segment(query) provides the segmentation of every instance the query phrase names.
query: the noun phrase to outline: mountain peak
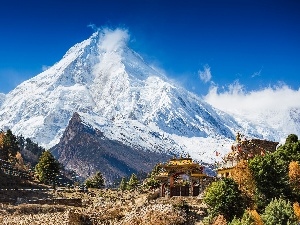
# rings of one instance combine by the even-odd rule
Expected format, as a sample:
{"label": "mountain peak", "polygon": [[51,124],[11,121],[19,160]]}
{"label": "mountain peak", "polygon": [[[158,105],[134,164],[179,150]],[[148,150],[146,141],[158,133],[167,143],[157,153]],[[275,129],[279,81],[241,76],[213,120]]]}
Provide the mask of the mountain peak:
{"label": "mountain peak", "polygon": [[[238,121],[230,115],[215,109],[208,104],[204,100],[172,82],[157,70],[149,65],[135,52],[127,46],[129,35],[127,30],[121,29],[110,30],[103,29],[96,32],[89,38],[71,47],[61,60],[47,70],[22,84],[5,96],[5,100],[2,104],[0,96],[0,128],[10,128],[14,133],[29,137],[46,148],[50,148],[62,140],[66,142],[70,139],[74,138],[74,134],[80,131],[94,133],[111,140],[117,141],[133,148],[147,151],[180,154],[184,152],[190,152],[193,158],[209,161],[215,160],[211,153],[217,148],[226,151],[228,145],[234,138],[235,131],[245,130],[245,135],[262,138],[259,131],[254,125],[243,120]],[[276,134],[275,130],[270,130],[266,127],[259,127],[272,134]]]}
{"label": "mountain peak", "polygon": [[123,50],[126,46],[127,48],[127,43],[129,39],[129,35],[127,30],[121,29],[120,30],[119,28],[114,30],[108,29],[104,29],[97,32],[95,33],[99,36],[99,40],[98,44],[99,46],[99,50],[105,52],[117,52]]}

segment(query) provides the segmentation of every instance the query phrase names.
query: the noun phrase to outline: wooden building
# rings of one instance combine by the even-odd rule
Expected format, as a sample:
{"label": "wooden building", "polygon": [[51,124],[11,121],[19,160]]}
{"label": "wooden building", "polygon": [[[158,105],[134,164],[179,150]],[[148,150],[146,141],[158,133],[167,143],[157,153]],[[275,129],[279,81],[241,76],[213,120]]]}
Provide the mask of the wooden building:
{"label": "wooden building", "polygon": [[164,164],[160,164],[161,172],[155,178],[161,181],[160,194],[161,197],[168,196],[170,197],[175,196],[198,196],[200,192],[203,188],[203,180],[208,177],[204,172],[204,167],[197,163],[193,162],[192,158],[188,157],[184,157],[176,158],[170,160]]}
{"label": "wooden building", "polygon": [[240,133],[237,133],[236,139],[235,143],[231,146],[231,152],[224,156],[223,160],[220,164],[219,162],[217,173],[219,178],[220,177],[230,177],[233,170],[239,161],[243,160],[247,160],[252,158],[257,155],[262,155],[262,156],[268,153],[269,152],[274,152],[278,146],[279,142],[275,142],[266,140],[255,139],[247,140],[246,138],[242,137]]}

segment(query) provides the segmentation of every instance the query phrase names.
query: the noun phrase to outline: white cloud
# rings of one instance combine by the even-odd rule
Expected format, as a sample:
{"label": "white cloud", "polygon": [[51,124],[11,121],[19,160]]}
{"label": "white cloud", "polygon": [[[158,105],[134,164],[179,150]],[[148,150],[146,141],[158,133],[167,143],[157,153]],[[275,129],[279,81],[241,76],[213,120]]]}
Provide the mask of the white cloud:
{"label": "white cloud", "polygon": [[212,77],[210,67],[207,65],[205,65],[203,69],[204,70],[199,70],[198,73],[201,80],[205,83],[206,83],[211,80]]}
{"label": "white cloud", "polygon": [[277,130],[282,130],[285,134],[299,132],[299,129],[290,116],[292,111],[300,112],[300,89],[294,90],[284,84],[280,84],[279,86],[269,87],[259,90],[249,92],[245,92],[242,85],[237,81],[236,81],[224,90],[220,92],[218,86],[212,86],[206,96],[204,96],[205,100],[212,105],[212,106],[228,113],[248,120],[255,124],[266,125]]}
{"label": "white cloud", "polygon": [[102,50],[107,52],[118,51],[124,47],[127,43],[130,37],[128,33],[128,30],[124,29],[116,28],[118,29],[113,30],[106,28],[101,31],[102,38],[100,38],[99,48]]}
{"label": "white cloud", "polygon": [[216,86],[211,87],[209,93],[204,97],[208,102],[214,106],[225,111],[234,111],[238,108],[242,110],[253,111],[260,111],[268,109],[287,109],[293,107],[300,107],[300,90],[291,90],[288,86],[284,85],[275,87],[269,87],[261,90],[253,91],[246,93],[243,89],[244,86],[237,81],[236,80],[233,84],[229,85],[228,90],[221,93],[218,92],[218,87]]}

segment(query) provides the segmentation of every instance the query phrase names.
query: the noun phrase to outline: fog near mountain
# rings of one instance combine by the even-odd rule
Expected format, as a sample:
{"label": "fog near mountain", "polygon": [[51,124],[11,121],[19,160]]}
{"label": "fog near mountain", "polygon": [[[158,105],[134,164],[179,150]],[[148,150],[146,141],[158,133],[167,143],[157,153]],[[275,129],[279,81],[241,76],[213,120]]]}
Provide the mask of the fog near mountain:
{"label": "fog near mountain", "polygon": [[[284,127],[275,127],[259,122],[260,118],[250,119],[242,114],[227,113],[211,106],[207,101],[172,82],[166,75],[147,64],[140,55],[128,47],[127,43],[130,38],[128,32],[122,29],[111,30],[105,29],[96,32],[89,38],[73,46],[63,57],[59,62],[31,79],[24,82],[7,94],[2,104],[0,99],[0,128],[4,130],[10,128],[16,134],[31,138],[46,148],[50,148],[59,142],[73,114],[77,112],[84,123],[102,132],[105,138],[118,141],[130,147],[157,152],[181,154],[189,153],[193,158],[207,162],[213,162],[216,158],[215,152],[225,153],[229,151],[229,147],[238,131],[249,137],[264,138],[277,141],[282,138]],[[298,118],[299,112],[295,112],[295,117]]]}

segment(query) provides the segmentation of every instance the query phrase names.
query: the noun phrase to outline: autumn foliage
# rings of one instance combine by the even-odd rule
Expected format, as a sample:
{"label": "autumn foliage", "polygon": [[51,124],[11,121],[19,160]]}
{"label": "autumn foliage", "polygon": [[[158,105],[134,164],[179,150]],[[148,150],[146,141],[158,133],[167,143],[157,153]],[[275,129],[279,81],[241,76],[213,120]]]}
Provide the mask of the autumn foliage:
{"label": "autumn foliage", "polygon": [[298,202],[295,202],[293,205],[294,213],[296,216],[299,222],[300,222],[300,206]]}
{"label": "autumn foliage", "polygon": [[291,188],[293,191],[295,193],[299,195],[300,193],[300,166],[298,162],[294,161],[291,161],[289,165],[289,180]]}
{"label": "autumn foliage", "polygon": [[233,180],[238,184],[239,188],[245,196],[246,196],[251,199],[254,197],[255,189],[255,185],[253,177],[250,171],[248,166],[248,162],[245,160],[241,160],[233,170],[231,175]]}

